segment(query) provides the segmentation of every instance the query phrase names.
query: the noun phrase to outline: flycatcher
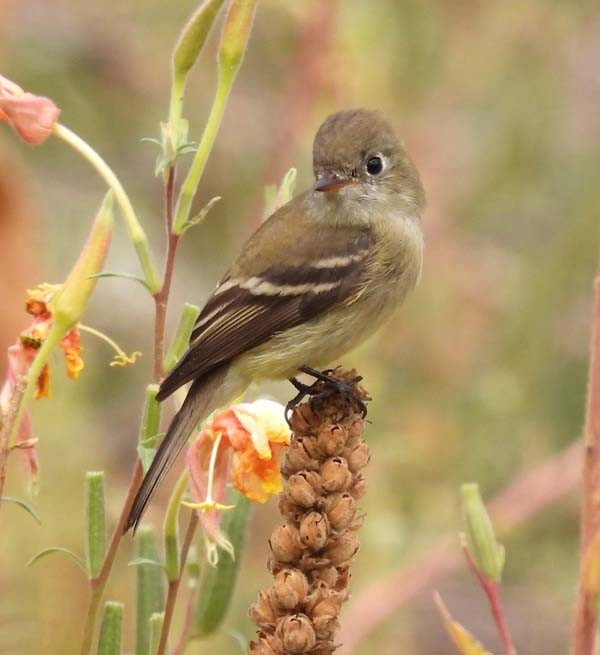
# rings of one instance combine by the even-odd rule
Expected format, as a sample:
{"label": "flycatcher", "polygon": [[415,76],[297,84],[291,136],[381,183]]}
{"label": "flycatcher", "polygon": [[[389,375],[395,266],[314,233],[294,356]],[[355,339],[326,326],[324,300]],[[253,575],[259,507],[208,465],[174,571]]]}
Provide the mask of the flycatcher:
{"label": "flycatcher", "polygon": [[203,308],[192,333],[188,350],[159,386],[158,401],[162,401],[187,382],[192,382],[181,408],[174,417],[135,498],[124,530],[137,526],[150,499],[198,423],[216,409],[226,405],[242,393],[254,379],[292,379],[303,367],[323,367],[358,345],[386,320],[418,281],[422,264],[423,242],[420,213],[424,206],[424,192],[416,169],[394,131],[379,112],[361,109],[340,111],[328,117],[317,132],[313,147],[313,167],[316,181],[312,188],[280,208],[252,235]]}

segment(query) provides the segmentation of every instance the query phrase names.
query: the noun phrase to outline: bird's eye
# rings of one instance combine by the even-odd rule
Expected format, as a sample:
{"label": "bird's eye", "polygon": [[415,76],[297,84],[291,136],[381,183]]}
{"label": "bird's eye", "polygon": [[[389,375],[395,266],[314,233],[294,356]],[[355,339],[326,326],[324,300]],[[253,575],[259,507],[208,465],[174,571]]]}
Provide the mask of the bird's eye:
{"label": "bird's eye", "polygon": [[379,156],[374,156],[369,158],[366,165],[366,169],[369,175],[377,175],[382,172],[383,168],[383,159]]}

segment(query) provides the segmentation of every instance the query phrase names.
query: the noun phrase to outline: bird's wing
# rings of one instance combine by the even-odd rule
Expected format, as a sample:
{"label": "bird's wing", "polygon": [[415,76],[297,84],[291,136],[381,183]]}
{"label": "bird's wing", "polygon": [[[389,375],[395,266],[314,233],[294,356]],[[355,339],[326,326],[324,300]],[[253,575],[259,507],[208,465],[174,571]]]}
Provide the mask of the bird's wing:
{"label": "bird's wing", "polygon": [[351,301],[363,287],[367,265],[373,250],[372,234],[357,229],[342,239],[323,239],[313,246],[304,239],[290,246],[286,262],[266,267],[262,270],[256,267],[253,275],[241,275],[238,267],[234,266],[230,274],[223,279],[202,310],[191,335],[189,348],[182,358],[161,384],[158,400],[164,399],[185,383],[202,376],[217,366],[266,341],[275,334],[305,322],[338,304]]}

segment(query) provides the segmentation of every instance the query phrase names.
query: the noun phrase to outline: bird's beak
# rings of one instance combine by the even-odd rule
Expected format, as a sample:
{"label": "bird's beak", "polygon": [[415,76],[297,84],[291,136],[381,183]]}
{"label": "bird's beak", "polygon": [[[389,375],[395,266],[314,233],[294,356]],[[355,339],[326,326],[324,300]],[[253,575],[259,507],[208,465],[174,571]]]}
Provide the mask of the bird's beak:
{"label": "bird's beak", "polygon": [[335,191],[354,183],[356,180],[352,177],[343,176],[332,172],[321,174],[317,179],[314,186],[314,190],[322,192],[326,192]]}

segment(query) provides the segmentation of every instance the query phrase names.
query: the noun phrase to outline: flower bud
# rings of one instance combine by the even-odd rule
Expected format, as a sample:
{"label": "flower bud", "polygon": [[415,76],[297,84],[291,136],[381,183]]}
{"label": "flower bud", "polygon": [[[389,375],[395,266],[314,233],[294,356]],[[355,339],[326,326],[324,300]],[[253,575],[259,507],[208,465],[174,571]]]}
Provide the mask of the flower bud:
{"label": "flower bud", "polygon": [[281,638],[284,650],[290,654],[297,655],[310,652],[316,644],[316,636],[310,621],[306,615],[302,614],[297,614],[284,617],[277,626],[277,634]]}
{"label": "flower bud", "polygon": [[275,625],[279,617],[278,613],[273,605],[271,597],[269,593],[265,591],[261,591],[255,603],[250,607],[249,616],[254,623],[263,628]]}
{"label": "flower bud", "polygon": [[173,67],[176,74],[187,74],[195,62],[206,40],[208,34],[222,5],[224,0],[208,0],[201,4],[191,17],[183,29],[178,39],[173,55]]}
{"label": "flower bud", "polygon": [[334,566],[345,564],[354,557],[359,548],[359,543],[356,534],[352,532],[347,532],[334,539],[330,540],[329,544],[324,554]]}
{"label": "flower bud", "polygon": [[252,25],[256,7],[256,0],[232,0],[225,21],[218,54],[219,66],[231,73],[235,74],[243,59]]}
{"label": "flower bud", "polygon": [[292,610],[299,606],[304,600],[309,590],[309,585],[306,576],[300,571],[296,569],[284,569],[277,574],[272,588],[273,598],[278,606],[282,609],[287,610]]}
{"label": "flower bud", "polygon": [[300,521],[306,509],[296,504],[284,493],[280,495],[278,505],[280,512],[290,520],[296,523]]}
{"label": "flower bud", "polygon": [[313,428],[315,421],[315,417],[312,411],[310,404],[306,403],[296,407],[292,413],[290,420],[290,427],[295,433],[307,435],[312,433]]}
{"label": "flower bud", "polygon": [[348,449],[344,452],[344,456],[347,460],[350,471],[356,473],[366,466],[370,460],[370,452],[369,448],[365,442],[360,442],[350,449]]}
{"label": "flower bud", "polygon": [[341,425],[333,425],[327,426],[319,432],[317,439],[321,452],[328,456],[340,455],[345,447],[348,437],[348,430],[343,424]]}
{"label": "flower bud", "polygon": [[16,84],[0,75],[0,121],[7,121],[17,134],[26,142],[32,145],[39,145],[50,136],[59,116],[60,111],[53,101],[45,97],[27,93]]}
{"label": "flower bud", "polygon": [[319,476],[316,472],[310,471],[303,471],[289,477],[285,493],[290,500],[300,506],[306,508],[310,508],[315,504],[321,493],[321,481]]}
{"label": "flower bud", "polygon": [[321,477],[323,488],[326,492],[331,492],[344,491],[349,488],[352,481],[352,475],[349,470],[346,460],[341,457],[334,457],[326,460],[320,470]]}
{"label": "flower bud", "polygon": [[463,508],[467,529],[467,537],[471,553],[479,571],[487,580],[496,582],[500,580],[504,564],[504,549],[497,541],[491,520],[480,495],[478,484],[463,484],[461,488],[463,503]]}
{"label": "flower bud", "polygon": [[53,302],[53,310],[55,322],[67,330],[75,326],[82,316],[96,283],[92,276],[101,271],[109,248],[113,226],[113,214],[112,210],[113,202],[112,192],[108,192],[96,217],[87,241],[83,248],[79,257]]}
{"label": "flower bud", "polygon": [[327,542],[330,530],[329,522],[326,515],[313,511],[305,515],[301,521],[299,529],[300,537],[304,546],[314,551],[319,550],[324,547]]}
{"label": "flower bud", "polygon": [[328,498],[325,507],[331,526],[334,530],[342,530],[348,528],[352,522],[356,514],[357,508],[356,502],[350,493],[334,494]]}
{"label": "flower bud", "polygon": [[272,552],[277,559],[282,562],[291,562],[297,559],[301,556],[303,550],[300,544],[300,537],[297,528],[289,524],[285,524],[276,528],[273,532],[269,541]]}

